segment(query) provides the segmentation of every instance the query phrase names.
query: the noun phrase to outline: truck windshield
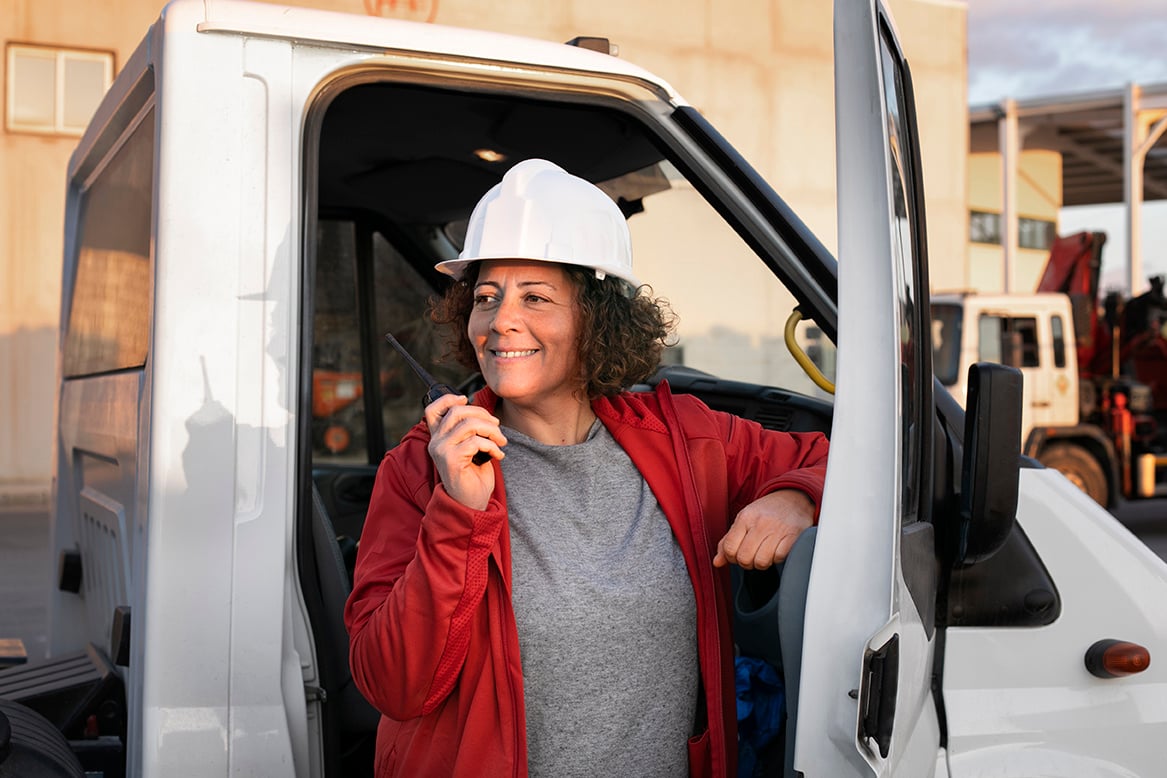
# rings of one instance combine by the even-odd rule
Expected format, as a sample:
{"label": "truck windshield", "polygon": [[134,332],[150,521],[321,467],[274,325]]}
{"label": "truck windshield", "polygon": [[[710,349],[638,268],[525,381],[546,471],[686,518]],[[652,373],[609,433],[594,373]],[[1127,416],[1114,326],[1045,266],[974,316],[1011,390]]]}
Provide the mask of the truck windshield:
{"label": "truck windshield", "polygon": [[935,303],[931,306],[932,320],[933,367],[936,376],[945,387],[955,385],[959,378],[960,352],[962,309],[958,304],[946,303]]}

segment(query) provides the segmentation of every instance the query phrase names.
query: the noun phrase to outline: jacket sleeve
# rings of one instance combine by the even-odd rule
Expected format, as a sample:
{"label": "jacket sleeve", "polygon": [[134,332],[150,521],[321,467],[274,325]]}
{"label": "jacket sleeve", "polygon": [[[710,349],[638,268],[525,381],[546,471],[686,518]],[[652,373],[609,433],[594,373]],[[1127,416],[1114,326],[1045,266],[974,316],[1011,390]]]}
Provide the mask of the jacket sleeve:
{"label": "jacket sleeve", "polygon": [[[402,721],[429,713],[450,693],[462,668],[469,644],[471,620],[487,589],[489,555],[506,520],[505,508],[494,498],[483,512],[470,509],[450,497],[440,483],[434,488],[426,449],[404,443],[386,456],[379,469],[361,539],[352,592],[345,607],[345,623],[350,635],[350,663],[355,683],[365,697],[386,716]],[[425,457],[423,468],[406,458]]]}
{"label": "jacket sleeve", "polygon": [[807,495],[815,505],[815,521],[821,508],[829,441],[823,433],[790,433],[766,429],[758,423],[729,414],[718,414],[723,430],[729,469],[732,516],[755,499],[781,489],[795,489]]}

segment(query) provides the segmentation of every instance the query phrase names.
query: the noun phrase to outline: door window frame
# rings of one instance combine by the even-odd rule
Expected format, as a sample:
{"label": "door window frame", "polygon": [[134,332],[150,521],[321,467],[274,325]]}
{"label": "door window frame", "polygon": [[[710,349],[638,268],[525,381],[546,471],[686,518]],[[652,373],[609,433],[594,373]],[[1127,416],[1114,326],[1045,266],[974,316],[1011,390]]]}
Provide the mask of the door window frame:
{"label": "door window frame", "polygon": [[[915,295],[913,309],[906,311],[901,303],[901,313],[911,320],[908,324],[912,334],[911,355],[915,367],[902,379],[911,384],[901,390],[911,394],[916,411],[913,420],[904,420],[905,435],[912,435],[913,441],[904,440],[905,450],[910,445],[916,450],[903,461],[902,477],[913,480],[915,488],[909,491],[907,482],[902,487],[911,504],[901,506],[900,523],[907,524],[921,520],[932,522],[935,411],[934,406],[934,377],[932,368],[931,313],[924,192],[920,182],[921,161],[914,93],[910,69],[888,21],[881,11],[879,15],[879,43],[881,67],[892,66],[894,73],[882,72],[885,105],[890,109],[889,90],[893,90],[899,119],[894,126],[901,154],[896,155],[891,143],[890,126],[888,140],[889,182],[900,181],[909,230],[911,253],[909,270]],[[935,608],[919,608],[925,623],[930,625]],[[889,114],[888,123],[896,121]],[[888,193],[894,201],[896,192]],[[904,148],[911,153],[902,154]]]}

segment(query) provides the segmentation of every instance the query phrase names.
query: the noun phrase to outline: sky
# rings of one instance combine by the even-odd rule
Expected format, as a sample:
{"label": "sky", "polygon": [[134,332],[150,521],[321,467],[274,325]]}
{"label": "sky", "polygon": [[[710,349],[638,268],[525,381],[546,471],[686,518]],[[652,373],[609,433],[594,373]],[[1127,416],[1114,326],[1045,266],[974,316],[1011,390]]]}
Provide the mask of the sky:
{"label": "sky", "polygon": [[[1121,87],[1130,82],[1144,84],[1167,83],[1167,0],[967,0],[969,95],[970,105],[993,103],[1007,97],[1022,99]],[[1060,217],[1060,233],[1068,234],[1082,230],[1103,230],[1109,235],[1103,258],[1103,289],[1125,286],[1125,210],[1121,205],[1063,208]],[[1144,275],[1167,273],[1167,202],[1144,204],[1142,247]]]}
{"label": "sky", "polygon": [[1005,97],[1023,98],[1120,87],[1131,81],[1142,83],[1167,82],[1167,0],[968,0],[969,101],[972,105],[996,101]]}

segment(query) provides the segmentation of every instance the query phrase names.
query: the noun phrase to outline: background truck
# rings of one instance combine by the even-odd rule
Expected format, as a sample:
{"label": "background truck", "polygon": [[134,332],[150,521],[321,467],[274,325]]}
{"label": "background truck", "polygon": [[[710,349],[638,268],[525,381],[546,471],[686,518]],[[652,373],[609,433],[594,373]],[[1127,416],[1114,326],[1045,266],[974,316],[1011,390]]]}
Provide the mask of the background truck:
{"label": "background truck", "polygon": [[1056,239],[1038,287],[1034,294],[937,294],[932,301],[935,368],[942,383],[963,402],[967,367],[977,361],[999,362],[1020,368],[1025,378],[1022,433],[1024,453],[1057,470],[1103,506],[1113,506],[1117,500],[1167,496],[1167,342],[1163,328],[1167,321],[1167,300],[1163,296],[1163,277],[1150,278],[1151,290],[1131,300],[1114,291],[1099,299],[1100,258],[1105,234],[1084,232]]}
{"label": "background truck", "polygon": [[[55,450],[49,660],[0,672],[0,692],[20,750],[73,757],[98,776],[368,776],[379,716],[352,687],[342,613],[375,471],[385,452],[420,415],[420,388],[382,341],[390,331],[443,382],[469,390],[481,380],[439,360],[441,345],[425,316],[426,299],[448,282],[433,265],[458,253],[471,207],[519,159],[542,156],[602,186],[628,215],[637,272],[682,314],[679,342],[654,380],[777,430],[824,430],[832,441],[819,526],[801,536],[781,571],[738,576],[732,633],[740,651],[781,665],[787,699],[782,733],[763,750],[768,774],[823,776],[971,776],[1156,775],[1167,728],[1167,648],[1167,565],[1058,473],[1019,459],[1020,375],[1013,367],[971,365],[967,413],[933,376],[925,214],[911,77],[889,16],[876,0],[835,2],[838,261],[766,182],[667,82],[598,48],[228,0],[179,0],[166,7],[103,101],[72,158],[68,176]],[[343,447],[320,434],[322,373],[360,376],[361,390],[345,389],[345,425],[364,425]],[[834,395],[806,394],[797,319],[804,318],[837,348],[837,370],[817,381]]]}

